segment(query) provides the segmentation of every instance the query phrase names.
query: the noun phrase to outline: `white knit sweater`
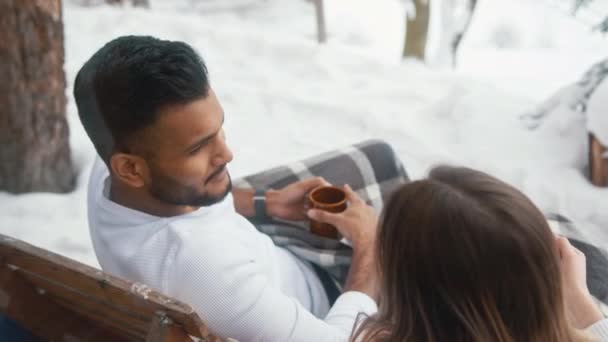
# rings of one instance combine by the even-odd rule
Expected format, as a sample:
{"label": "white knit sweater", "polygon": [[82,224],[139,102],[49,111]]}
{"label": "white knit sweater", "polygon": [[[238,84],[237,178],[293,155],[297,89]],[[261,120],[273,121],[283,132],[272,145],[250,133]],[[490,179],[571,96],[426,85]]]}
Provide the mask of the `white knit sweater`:
{"label": "white knit sweater", "polygon": [[608,319],[604,319],[600,321],[593,324],[587,328],[584,331],[592,337],[597,339],[597,341],[608,342]]}
{"label": "white knit sweater", "polygon": [[218,204],[184,215],[164,219],[124,207],[108,199],[110,175],[99,158],[94,165],[89,185],[88,204],[89,225],[94,248],[101,267],[108,272],[135,281],[141,282],[192,305],[214,334],[244,341],[332,341],[347,340],[359,312],[373,314],[377,309],[376,303],[364,293],[350,292],[342,294],[330,310],[325,292],[317,276],[309,265],[282,248],[276,247],[266,235],[260,233],[244,218],[235,212],[232,195]]}

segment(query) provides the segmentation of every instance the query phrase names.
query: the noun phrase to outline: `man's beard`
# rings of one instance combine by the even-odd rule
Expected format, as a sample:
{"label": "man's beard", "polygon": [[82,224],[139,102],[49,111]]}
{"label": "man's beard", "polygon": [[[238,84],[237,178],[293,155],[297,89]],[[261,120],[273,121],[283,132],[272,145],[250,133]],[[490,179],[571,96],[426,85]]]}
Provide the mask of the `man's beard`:
{"label": "man's beard", "polygon": [[152,182],[150,188],[151,195],[160,201],[174,205],[184,206],[203,207],[210,206],[220,202],[232,191],[232,182],[229,174],[227,175],[228,179],[228,183],[224,192],[219,195],[211,195],[205,192],[201,192],[197,187],[186,185],[171,177],[160,173],[155,170],[151,169]]}

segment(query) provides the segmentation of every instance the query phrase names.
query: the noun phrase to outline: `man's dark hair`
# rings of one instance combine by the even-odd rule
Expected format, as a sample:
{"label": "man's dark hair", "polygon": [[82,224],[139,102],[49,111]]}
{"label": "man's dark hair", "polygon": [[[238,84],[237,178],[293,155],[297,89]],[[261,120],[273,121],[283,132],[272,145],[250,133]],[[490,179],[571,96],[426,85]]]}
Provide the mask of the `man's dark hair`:
{"label": "man's dark hair", "polygon": [[94,54],[79,71],[75,81],[74,94],[80,119],[88,135],[102,159],[108,164],[113,151],[128,151],[128,146],[135,134],[143,128],[154,123],[163,108],[173,105],[184,104],[208,95],[209,85],[207,70],[203,60],[189,45],[182,42],[168,41],[146,36],[124,36],[112,40]]}

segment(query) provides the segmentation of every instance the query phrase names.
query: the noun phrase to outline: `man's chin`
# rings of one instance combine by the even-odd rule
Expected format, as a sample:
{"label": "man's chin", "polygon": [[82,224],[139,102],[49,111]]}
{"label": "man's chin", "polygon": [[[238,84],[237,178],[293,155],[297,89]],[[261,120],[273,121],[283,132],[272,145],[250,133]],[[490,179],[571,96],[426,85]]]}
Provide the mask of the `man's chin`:
{"label": "man's chin", "polygon": [[216,196],[211,196],[207,197],[207,201],[209,201],[212,203],[207,204],[207,206],[216,204],[221,202],[226,199],[229,193],[230,195],[231,190],[227,190],[227,191],[220,195]]}
{"label": "man's chin", "polygon": [[212,194],[208,194],[204,197],[200,199],[200,203],[199,206],[210,206],[218,203],[221,202],[231,193],[232,189],[232,183],[230,178],[228,178],[228,182],[223,192],[221,192],[216,195]]}
{"label": "man's chin", "polygon": [[202,194],[193,188],[185,188],[179,193],[164,192],[157,189],[155,191],[151,191],[151,195],[157,199],[168,204],[180,206],[205,207],[216,204],[224,200],[232,190],[232,183],[229,177],[227,183],[222,190],[212,192],[208,191]]}

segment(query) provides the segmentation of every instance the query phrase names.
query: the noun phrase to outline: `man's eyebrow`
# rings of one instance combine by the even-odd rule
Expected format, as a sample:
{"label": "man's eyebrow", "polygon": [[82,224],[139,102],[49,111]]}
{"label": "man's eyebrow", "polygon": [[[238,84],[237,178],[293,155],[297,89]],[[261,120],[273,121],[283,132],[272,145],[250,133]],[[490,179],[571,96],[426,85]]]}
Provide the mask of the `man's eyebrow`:
{"label": "man's eyebrow", "polygon": [[223,113],[221,124],[217,131],[206,136],[189,146],[186,150],[186,152],[189,152],[204,145],[214,138],[220,131],[224,123],[225,119],[225,115]]}

